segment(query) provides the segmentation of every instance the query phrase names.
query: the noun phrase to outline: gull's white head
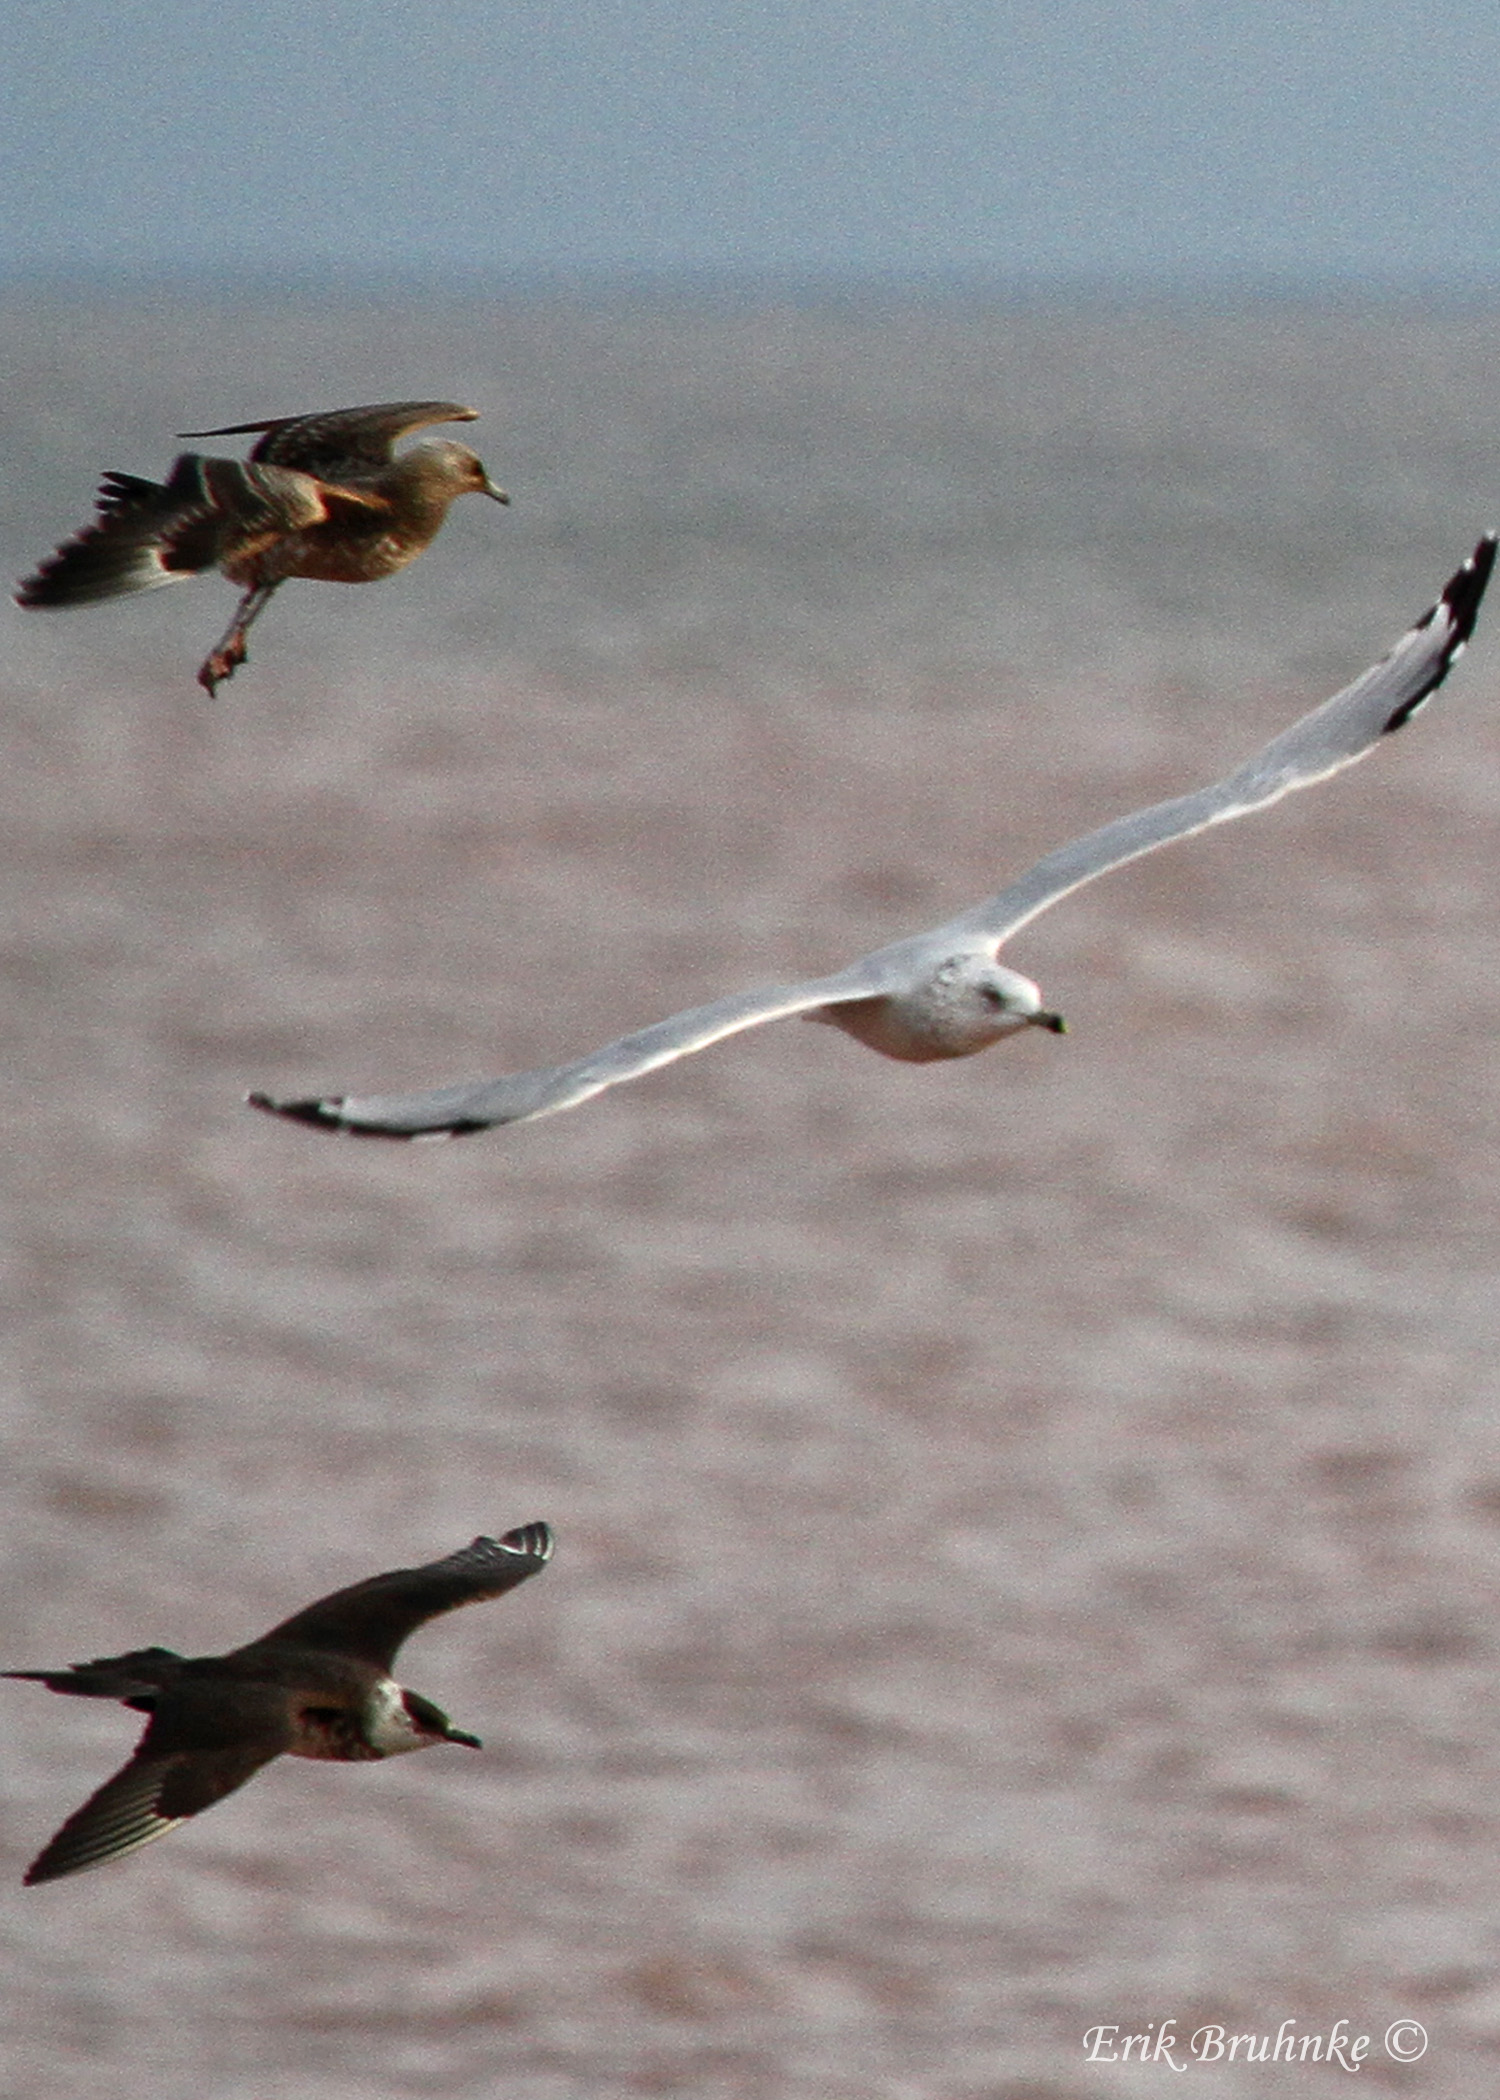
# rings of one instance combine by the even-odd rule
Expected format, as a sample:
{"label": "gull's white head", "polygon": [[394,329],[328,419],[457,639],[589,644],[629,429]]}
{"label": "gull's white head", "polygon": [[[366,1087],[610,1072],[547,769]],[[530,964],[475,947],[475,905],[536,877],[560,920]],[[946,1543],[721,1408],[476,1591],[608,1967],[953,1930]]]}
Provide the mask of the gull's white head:
{"label": "gull's white head", "polygon": [[1035,1025],[1060,1034],[1066,1032],[1066,1024],[1062,1014],[1044,1007],[1039,987],[1029,979],[995,961],[973,972],[973,980],[983,1001],[999,1016],[1005,1017],[1009,1027]]}
{"label": "gull's white head", "polygon": [[1061,1014],[1044,1008],[1041,991],[1033,981],[999,963],[963,955],[939,967],[930,986],[937,1012],[949,1016],[964,1039],[949,1054],[969,1054],[1029,1025],[1064,1034],[1067,1026]]}

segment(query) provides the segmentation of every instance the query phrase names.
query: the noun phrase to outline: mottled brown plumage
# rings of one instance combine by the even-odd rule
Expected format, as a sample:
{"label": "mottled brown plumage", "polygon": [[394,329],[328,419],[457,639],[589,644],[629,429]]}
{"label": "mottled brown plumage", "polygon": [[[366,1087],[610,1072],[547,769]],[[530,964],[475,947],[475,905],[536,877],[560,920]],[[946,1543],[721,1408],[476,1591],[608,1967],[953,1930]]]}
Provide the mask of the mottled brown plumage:
{"label": "mottled brown plumage", "polygon": [[199,670],[198,680],[210,694],[247,658],[246,632],[281,582],[293,577],[352,583],[379,580],[410,563],[434,539],[454,498],[471,491],[509,502],[470,449],[450,440],[426,441],[398,455],[393,447],[409,431],[438,423],[474,420],[478,411],[450,402],[401,402],[181,433],[195,437],[260,434],[246,461],[188,453],[178,457],[165,484],[114,471],[104,475],[95,521],[64,543],[17,587],[22,606],[57,609],[127,595],[216,568],[245,592],[231,625]]}

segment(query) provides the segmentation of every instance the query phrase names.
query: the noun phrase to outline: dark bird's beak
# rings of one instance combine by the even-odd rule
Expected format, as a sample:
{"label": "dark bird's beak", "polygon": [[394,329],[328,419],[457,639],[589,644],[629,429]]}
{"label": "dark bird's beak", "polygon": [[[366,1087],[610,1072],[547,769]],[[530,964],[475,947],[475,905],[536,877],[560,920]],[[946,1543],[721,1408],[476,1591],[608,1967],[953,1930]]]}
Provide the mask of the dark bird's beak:
{"label": "dark bird's beak", "polygon": [[482,492],[503,505],[509,505],[511,499],[506,491],[499,487],[486,477],[482,487]]}
{"label": "dark bird's beak", "polygon": [[474,1735],[458,1729],[450,1724],[446,1730],[445,1739],[450,1742],[476,1748],[483,1748],[481,1739]]}
{"label": "dark bird's beak", "polygon": [[1060,1012],[1043,1010],[1029,1017],[1032,1024],[1046,1029],[1058,1035],[1067,1034],[1067,1022]]}

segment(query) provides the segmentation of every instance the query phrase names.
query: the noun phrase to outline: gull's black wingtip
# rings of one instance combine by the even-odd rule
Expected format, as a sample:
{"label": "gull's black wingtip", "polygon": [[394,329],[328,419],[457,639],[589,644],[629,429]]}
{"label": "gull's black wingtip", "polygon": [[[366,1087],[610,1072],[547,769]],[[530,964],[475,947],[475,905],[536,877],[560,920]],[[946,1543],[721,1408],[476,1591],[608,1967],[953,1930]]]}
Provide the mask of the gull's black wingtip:
{"label": "gull's black wingtip", "polygon": [[262,1112],[320,1128],[338,1130],[345,1127],[341,1121],[342,1102],[337,1099],[308,1098],[299,1100],[279,1101],[263,1091],[252,1091],[244,1097],[246,1104]]}
{"label": "gull's black wingtip", "polygon": [[1469,558],[1450,580],[1441,595],[1440,604],[1446,608],[1454,624],[1456,644],[1466,641],[1473,632],[1479,609],[1494,566],[1500,536],[1491,531],[1482,537]]}
{"label": "gull's black wingtip", "polygon": [[1411,634],[1417,635],[1432,627],[1444,614],[1450,630],[1440,644],[1440,652],[1423,684],[1398,706],[1383,725],[1383,735],[1401,730],[1421,709],[1442,684],[1464,650],[1474,630],[1479,610],[1495,563],[1500,536],[1493,532],[1483,535],[1471,555],[1447,582],[1439,597],[1417,623]]}
{"label": "gull's black wingtip", "polygon": [[312,1097],[281,1101],[258,1089],[243,1096],[245,1104],[262,1112],[339,1135],[408,1143],[435,1141],[471,1135],[493,1128],[506,1118],[475,1119],[458,1116],[430,1127],[403,1128],[362,1121],[350,1113],[349,1097]]}

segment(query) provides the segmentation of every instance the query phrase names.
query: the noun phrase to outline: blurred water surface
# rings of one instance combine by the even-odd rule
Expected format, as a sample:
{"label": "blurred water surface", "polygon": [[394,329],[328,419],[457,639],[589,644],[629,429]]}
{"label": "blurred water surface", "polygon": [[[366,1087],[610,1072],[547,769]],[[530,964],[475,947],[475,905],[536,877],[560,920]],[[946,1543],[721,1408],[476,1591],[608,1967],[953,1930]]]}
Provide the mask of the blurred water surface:
{"label": "blurred water surface", "polygon": [[[8,1237],[0,1455],[5,1663],[45,1665],[152,1640],[201,1652],[241,1640],[336,1584],[544,1515],[561,1541],[543,1580],[421,1634],[402,1670],[488,1746],[355,1770],[285,1761],[200,1822],[119,1867],[23,1893],[24,1863],[134,1740],[135,1716],[0,1686],[5,2075],[27,2100],[393,2100],[693,2094],[696,2100],[1059,2100],[1160,2090],[1163,2074],[1084,2061],[1094,2024],[1431,2030],[1420,2066],[1367,2065],[1377,2088],[1491,2094],[1500,2035],[1495,1604],[1500,1581],[1495,1043],[1500,1031],[1500,607],[1431,712],[1354,775],[1087,890],[1014,945],[1074,1029],[944,1069],[888,1066],[827,1029],[770,1027],[555,1120],[445,1148],[340,1144],[248,1114],[245,1088],[396,1088],[552,1060],[719,991],[824,967],[959,907],[1089,823],[1209,777],[1381,653],[1500,512],[1500,378],[1491,316],[1286,309],[1022,312],[875,303],[89,301],[6,295],[3,556],[14,576],[85,519],[100,469],[164,470],[178,429],[367,400],[451,395],[485,411],[472,436],[515,508],[462,504],[416,568],[369,590],[289,585],[255,631],[252,663],[210,704],[192,674],[233,601],[218,580],[73,615],[5,614],[0,1067]],[[1323,2091],[1326,2071],[1218,2066],[1218,2096]]]}

